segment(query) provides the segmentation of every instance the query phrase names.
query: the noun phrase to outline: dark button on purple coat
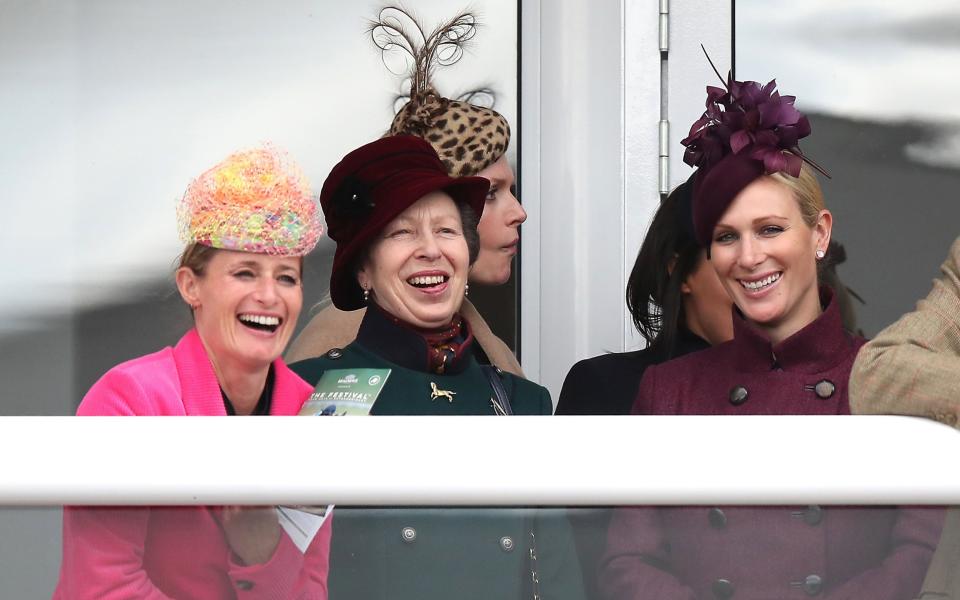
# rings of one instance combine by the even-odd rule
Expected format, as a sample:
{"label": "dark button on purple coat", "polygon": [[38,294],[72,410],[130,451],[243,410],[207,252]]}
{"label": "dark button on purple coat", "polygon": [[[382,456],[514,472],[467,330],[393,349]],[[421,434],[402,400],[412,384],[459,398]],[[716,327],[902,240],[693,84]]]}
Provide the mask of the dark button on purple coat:
{"label": "dark button on purple coat", "polygon": [[[844,332],[838,305],[832,301],[832,292],[825,288],[821,298],[827,306],[819,318],[779,344],[773,344],[734,310],[734,339],[726,343],[649,368],[645,373],[632,412],[636,414],[682,414],[695,415],[718,414],[850,414],[847,385],[854,358],[865,340]],[[832,387],[827,395],[825,381]]]}
{"label": "dark button on purple coat", "polygon": [[[627,508],[614,510],[599,579],[604,596],[613,599],[701,600],[732,592],[734,600],[800,599],[810,597],[885,600],[906,600],[916,596],[939,537],[944,511],[934,508],[858,507],[723,507],[723,528],[714,509],[707,507]],[[780,344],[773,344],[736,313],[733,341],[647,369],[632,413],[666,415],[781,414],[849,414],[847,384],[854,357],[864,341],[843,331],[838,307],[827,289],[821,298],[826,308],[819,318]],[[817,386],[827,379],[834,387],[831,394],[817,393]],[[731,390],[744,388],[743,401],[733,402]]]}

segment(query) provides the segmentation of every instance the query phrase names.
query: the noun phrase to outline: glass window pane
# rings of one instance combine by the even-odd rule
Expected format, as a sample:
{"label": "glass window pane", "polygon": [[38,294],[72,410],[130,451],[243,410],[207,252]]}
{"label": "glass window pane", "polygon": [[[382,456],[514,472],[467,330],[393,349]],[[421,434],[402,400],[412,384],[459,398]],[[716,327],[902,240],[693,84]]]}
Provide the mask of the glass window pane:
{"label": "glass window pane", "polygon": [[832,174],[832,180],[821,179],[828,206],[835,216],[834,236],[846,249],[846,261],[838,268],[841,279],[856,294],[851,301],[864,334],[871,336],[909,310],[930,290],[930,283],[958,230],[960,205],[955,198],[960,179],[960,109],[955,101],[955,78],[949,75],[960,59],[960,6],[951,1],[907,3],[894,0],[838,2],[820,0],[798,4],[784,0],[737,0],[735,8],[735,57],[737,78],[765,81],[776,78],[780,91],[797,97],[797,106],[809,114],[814,133],[800,143],[804,151]]}
{"label": "glass window pane", "polygon": [[[397,96],[404,93],[403,67],[388,59],[393,74],[366,32],[376,6],[337,2],[240,3],[136,0],[102,0],[94,2],[7,2],[0,6],[0,133],[0,185],[7,225],[0,249],[9,259],[0,299],[9,316],[0,327],[0,376],[8,385],[0,414],[71,414],[90,385],[113,365],[176,342],[190,325],[190,315],[172,285],[173,264],[179,252],[174,207],[190,180],[231,152],[269,141],[287,150],[304,169],[317,193],[330,168],[348,151],[382,135],[390,126]],[[473,6],[483,25],[459,63],[438,69],[434,80],[440,92],[454,97],[482,90],[475,101],[494,105],[513,125],[517,123],[517,1],[486,0]],[[475,291],[484,314],[501,316],[492,325],[505,339],[515,344],[515,286]],[[302,324],[307,321],[309,308],[326,295],[334,244],[325,238],[307,263]],[[463,8],[438,0],[419,0],[411,6],[428,31]],[[507,158],[515,163],[518,127]]]}

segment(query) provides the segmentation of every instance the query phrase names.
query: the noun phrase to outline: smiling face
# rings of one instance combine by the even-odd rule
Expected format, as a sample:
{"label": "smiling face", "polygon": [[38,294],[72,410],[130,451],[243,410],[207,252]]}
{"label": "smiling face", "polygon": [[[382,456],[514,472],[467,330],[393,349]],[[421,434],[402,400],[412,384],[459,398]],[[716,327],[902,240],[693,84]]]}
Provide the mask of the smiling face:
{"label": "smiling face", "polygon": [[469,251],[463,232],[460,214],[452,198],[444,192],[438,190],[423,197],[386,225],[372,244],[357,276],[360,287],[370,291],[371,297],[384,310],[409,324],[426,329],[435,329],[448,325],[462,304],[469,265]]}
{"label": "smiling face", "polygon": [[301,257],[282,257],[228,250],[214,250],[200,273],[187,266],[180,267],[176,274],[177,287],[185,301],[194,308],[195,325],[215,367],[237,366],[250,371],[265,368],[282,353],[293,332],[302,304],[301,271]]}
{"label": "smiling face", "polygon": [[514,195],[515,177],[505,155],[476,175],[492,181],[478,227],[480,242],[480,253],[470,272],[470,280],[485,285],[500,285],[506,282],[511,274],[512,261],[517,252],[519,237],[518,227],[528,218],[526,213]]}
{"label": "smiling face", "polygon": [[832,217],[828,210],[820,210],[811,226],[804,220],[792,189],[765,175],[757,179],[739,193],[715,226],[711,245],[712,263],[724,287],[747,319],[765,331],[774,343],[782,341],[815,319],[821,313],[816,266],[816,250],[826,250],[831,235]]}

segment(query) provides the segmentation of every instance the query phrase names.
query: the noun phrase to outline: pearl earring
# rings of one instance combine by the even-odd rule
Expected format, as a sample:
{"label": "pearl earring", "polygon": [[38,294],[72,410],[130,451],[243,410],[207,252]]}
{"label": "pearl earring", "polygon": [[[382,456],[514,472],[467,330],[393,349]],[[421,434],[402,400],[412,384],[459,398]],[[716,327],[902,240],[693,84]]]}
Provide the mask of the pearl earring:
{"label": "pearl earring", "polygon": [[820,260],[824,259],[825,255],[825,251],[821,249],[817,249],[815,254],[817,259]]}
{"label": "pearl earring", "polygon": [[469,295],[469,284],[467,283],[465,284],[464,293],[465,297]]}
{"label": "pearl earring", "polygon": [[364,303],[368,303],[369,301],[370,294],[370,290],[365,288],[363,290],[363,297]]}

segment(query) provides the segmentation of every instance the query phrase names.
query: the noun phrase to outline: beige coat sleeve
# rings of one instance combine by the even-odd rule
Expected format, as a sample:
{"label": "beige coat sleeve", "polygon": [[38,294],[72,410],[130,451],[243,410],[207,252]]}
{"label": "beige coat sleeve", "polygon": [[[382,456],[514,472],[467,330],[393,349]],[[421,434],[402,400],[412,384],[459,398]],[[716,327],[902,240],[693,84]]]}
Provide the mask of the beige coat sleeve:
{"label": "beige coat sleeve", "polygon": [[941,537],[928,569],[918,600],[960,600],[960,571],[957,567],[960,563],[960,508],[952,507],[947,510],[945,522]]}
{"label": "beige coat sleeve", "polygon": [[958,427],[960,414],[960,238],[957,238],[941,268],[942,276],[934,281],[933,289],[925,299],[919,301],[916,310],[906,314],[861,349],[854,365],[850,383],[850,401],[852,412],[862,414],[902,414],[928,417]]}
{"label": "beige coat sleeve", "polygon": [[306,326],[290,345],[284,357],[284,361],[288,364],[322,355],[332,348],[343,348],[355,339],[366,309],[346,312],[338,309],[331,304],[313,316]]}
{"label": "beige coat sleeve", "polygon": [[520,365],[512,351],[500,338],[496,336],[471,302],[465,299],[461,307],[461,315],[469,324],[474,337],[492,364],[509,373],[525,378]]}
{"label": "beige coat sleeve", "polygon": [[[289,364],[297,361],[320,356],[332,348],[343,348],[355,339],[366,309],[346,312],[329,305],[314,316],[291,344],[284,358],[285,362]],[[461,308],[461,315],[469,324],[475,339],[492,363],[503,370],[518,376],[524,376],[518,361],[508,346],[496,336],[476,309],[469,301],[465,300]]]}

